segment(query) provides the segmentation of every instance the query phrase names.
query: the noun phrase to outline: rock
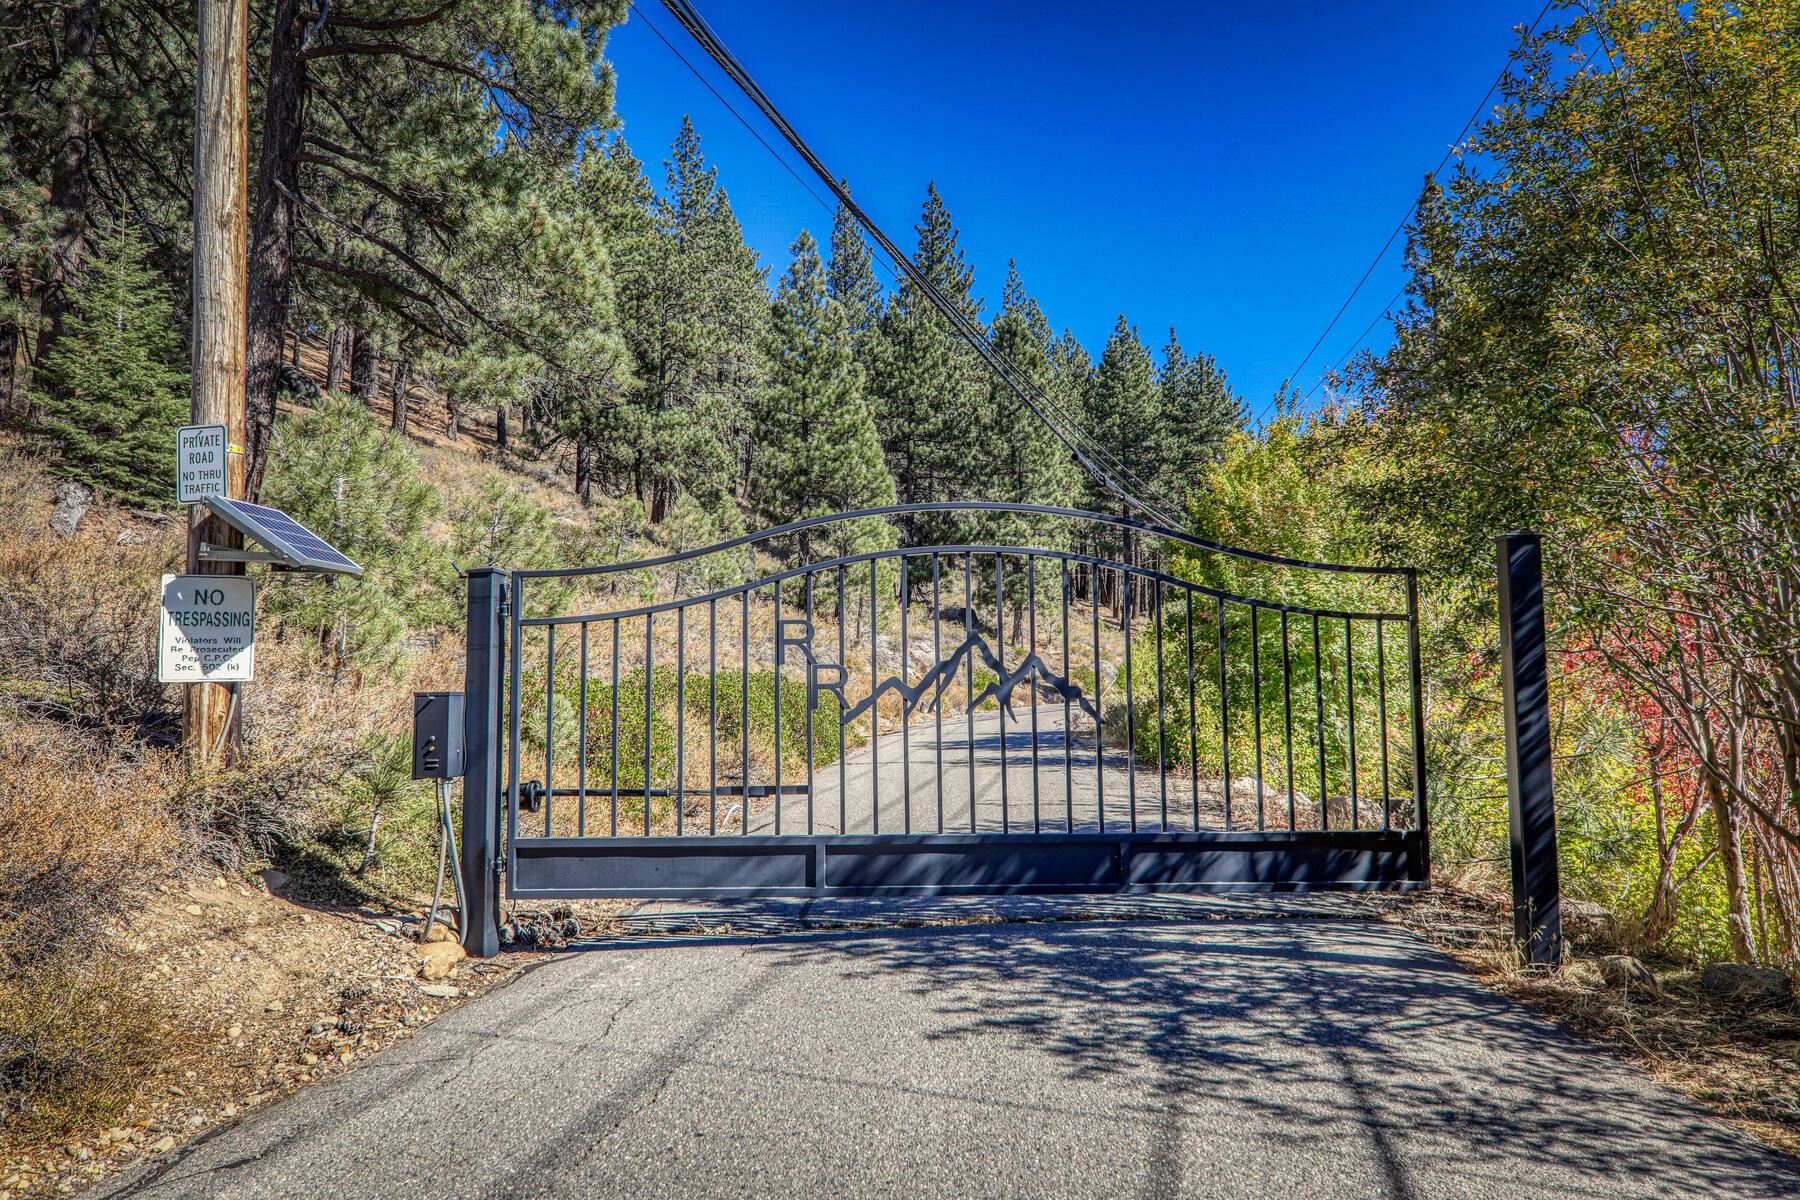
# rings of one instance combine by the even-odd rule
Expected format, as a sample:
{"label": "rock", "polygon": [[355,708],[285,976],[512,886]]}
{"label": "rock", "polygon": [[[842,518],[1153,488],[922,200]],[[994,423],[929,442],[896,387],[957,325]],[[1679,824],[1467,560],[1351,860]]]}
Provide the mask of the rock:
{"label": "rock", "polygon": [[446,984],[424,984],[419,987],[419,991],[426,996],[441,999],[455,998],[461,994],[458,986]]}
{"label": "rock", "polygon": [[1110,689],[1117,678],[1119,670],[1116,664],[1109,661],[1103,661],[1099,664],[1098,677],[1102,689]]}
{"label": "rock", "polygon": [[234,1040],[242,1036],[243,1032],[242,1025],[234,1024],[227,1028],[226,1035],[227,1037]]}
{"label": "rock", "polygon": [[287,874],[279,870],[269,869],[262,872],[262,879],[267,890],[272,894],[280,892],[288,886],[289,878]]}
{"label": "rock", "polygon": [[1438,940],[1448,945],[1463,948],[1470,948],[1480,946],[1490,939],[1486,927],[1471,925],[1445,925],[1438,927],[1433,931]]}
{"label": "rock", "polygon": [[936,664],[938,659],[934,651],[932,642],[928,639],[915,639],[909,647],[909,666],[915,671],[927,670]]}
{"label": "rock", "polygon": [[1701,978],[1702,987],[1718,996],[1755,1001],[1772,1001],[1784,999],[1792,994],[1792,980],[1788,973],[1778,968],[1730,963],[1716,963],[1705,966]]}
{"label": "rock", "polygon": [[301,1054],[299,1058],[301,1065],[309,1067],[317,1065],[319,1060],[317,1055],[307,1052]]}
{"label": "rock", "polygon": [[198,904],[189,904],[184,906],[183,911],[190,916],[204,916],[204,909]]}
{"label": "rock", "polygon": [[425,943],[436,943],[455,942],[459,940],[457,932],[442,921],[434,924],[425,938]]}
{"label": "rock", "polygon": [[176,1143],[174,1136],[166,1135],[147,1146],[147,1152],[151,1154],[161,1154],[173,1149]]}
{"label": "rock", "polygon": [[102,1136],[103,1140],[110,1142],[124,1142],[130,1139],[130,1132],[121,1127],[114,1127],[106,1131]]}
{"label": "rock", "polygon": [[466,953],[461,945],[455,942],[435,942],[420,946],[418,952],[422,960],[418,976],[428,981],[442,980],[451,975]]}
{"label": "rock", "polygon": [[282,1001],[277,999],[270,1001],[263,1010],[267,1013],[278,1015],[284,1013],[285,1007]]}
{"label": "rock", "polygon": [[1628,991],[1634,989],[1660,995],[1660,987],[1654,974],[1634,957],[1627,955],[1610,955],[1599,959],[1599,971],[1604,981],[1610,986]]}
{"label": "rock", "polygon": [[54,491],[55,505],[49,524],[50,529],[59,537],[66,538],[74,534],[93,503],[93,491],[84,485],[69,481],[58,484]]}
{"label": "rock", "polygon": [[1561,903],[1561,912],[1565,919],[1574,925],[1585,925],[1597,932],[1610,930],[1615,925],[1615,914],[1610,910],[1594,902],[1564,898]]}

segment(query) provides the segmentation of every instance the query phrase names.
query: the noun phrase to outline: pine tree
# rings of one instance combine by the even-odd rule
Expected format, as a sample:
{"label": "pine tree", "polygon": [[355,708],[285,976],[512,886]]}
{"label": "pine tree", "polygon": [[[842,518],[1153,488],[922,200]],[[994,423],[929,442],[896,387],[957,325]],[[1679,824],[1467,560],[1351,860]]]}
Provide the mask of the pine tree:
{"label": "pine tree", "polygon": [[[882,317],[870,355],[870,391],[874,398],[877,425],[900,503],[916,503],[985,497],[995,456],[992,451],[993,422],[989,420],[988,368],[959,338],[920,288],[908,279]],[[974,321],[981,305],[972,295],[973,274],[964,261],[953,222],[937,190],[931,186],[917,230],[920,239],[915,264],[949,301]],[[973,523],[913,518],[905,524],[918,544],[966,534]]]}
{"label": "pine tree", "polygon": [[691,120],[685,119],[667,164],[667,192],[656,197],[622,142],[583,170],[585,202],[594,204],[611,249],[624,336],[632,357],[636,382],[609,411],[598,413],[585,435],[596,453],[597,467],[617,492],[628,492],[641,501],[652,524],[660,523],[684,493],[715,511],[730,503],[747,470],[748,406],[764,387],[764,339],[769,318],[766,282],[713,169],[706,164]]}
{"label": "pine tree", "polygon": [[847,207],[840,203],[834,217],[827,287],[828,293],[843,309],[849,334],[860,353],[863,342],[881,319],[885,305],[882,289],[874,273],[872,253],[863,239],[860,228]]}
{"label": "pine tree", "polygon": [[[850,333],[842,306],[829,295],[827,276],[813,237],[803,231],[792,246],[793,263],[782,279],[772,307],[773,319],[769,341],[770,385],[755,408],[754,455],[750,492],[753,505],[762,522],[771,525],[802,518],[893,503],[895,490],[862,388],[863,370],[853,362]],[[836,554],[861,550],[879,530],[852,531],[851,544],[833,545]],[[801,533],[795,546],[800,562],[812,560],[812,539],[809,531]]]}
{"label": "pine tree", "polygon": [[175,505],[174,433],[188,418],[186,355],[170,299],[158,276],[146,263],[145,247],[122,221],[100,238],[84,279],[74,291],[74,309],[66,316],[63,335],[40,365],[36,380],[36,429],[54,447],[62,473],[103,490],[126,503],[165,510]]}
{"label": "pine tree", "polygon": [[[990,377],[987,419],[992,429],[987,440],[995,451],[987,498],[1007,502],[1067,506],[1079,488],[1070,454],[1052,429],[1001,378]],[[1055,404],[1051,357],[1053,346],[1048,323],[1036,301],[1027,295],[1014,262],[1009,261],[1001,311],[989,339],[995,350],[1011,362],[1044,399]],[[1055,548],[1067,547],[1070,532],[1068,520],[1006,513],[985,523],[984,527],[997,543]],[[1013,640],[1020,638],[1028,592],[1027,581],[1014,576],[1006,597],[1013,616]],[[1040,601],[1052,595],[1039,588]]]}
{"label": "pine tree", "polygon": [[[1105,451],[1110,468],[1119,473],[1123,485],[1135,491],[1157,478],[1165,455],[1159,396],[1152,360],[1135,329],[1121,313],[1104,351],[1088,395],[1088,431]],[[1116,529],[1100,528],[1092,534],[1099,553],[1136,562],[1145,548],[1139,539],[1128,540]],[[1097,512],[1119,512],[1120,502],[1091,478],[1087,484],[1088,504]],[[1123,596],[1116,591],[1109,597],[1115,611],[1122,613]]]}
{"label": "pine tree", "polygon": [[298,577],[268,591],[268,606],[296,626],[312,629],[340,664],[391,665],[406,629],[453,619],[454,573],[428,532],[440,509],[436,490],[419,478],[416,461],[405,439],[383,428],[365,406],[347,397],[327,395],[318,406],[277,424],[263,496],[362,565],[363,577]]}
{"label": "pine tree", "polygon": [[[1165,452],[1161,407],[1153,363],[1136,330],[1121,313],[1105,347],[1088,396],[1087,430],[1105,450],[1109,461],[1123,471],[1128,488],[1134,481],[1153,482],[1160,474]],[[1118,502],[1091,479],[1088,484],[1089,503],[1098,511],[1116,510]]]}
{"label": "pine tree", "polygon": [[1221,459],[1227,438],[1243,428],[1247,417],[1244,405],[1210,355],[1187,356],[1172,327],[1157,377],[1161,423],[1166,441],[1165,452],[1159,467],[1158,490],[1177,501],[1184,511],[1201,484],[1208,468]]}

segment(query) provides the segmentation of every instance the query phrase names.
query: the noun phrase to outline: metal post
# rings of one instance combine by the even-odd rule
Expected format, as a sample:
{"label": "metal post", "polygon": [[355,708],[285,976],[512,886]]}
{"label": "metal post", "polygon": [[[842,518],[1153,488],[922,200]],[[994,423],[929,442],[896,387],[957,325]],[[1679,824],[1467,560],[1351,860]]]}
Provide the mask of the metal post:
{"label": "metal post", "polygon": [[1409,568],[1404,574],[1407,612],[1412,771],[1414,795],[1414,823],[1419,845],[1419,882],[1430,883],[1431,859],[1426,756],[1427,752],[1421,648],[1421,615],[1417,572]]}
{"label": "metal post", "polygon": [[480,567],[468,572],[468,585],[465,726],[466,770],[463,781],[461,864],[466,894],[462,896],[461,930],[463,946],[469,954],[488,958],[498,953],[499,870],[501,848],[498,840],[501,751],[497,735],[501,698],[501,614],[505,593],[505,573],[494,567]]}
{"label": "metal post", "polygon": [[1516,531],[1500,536],[1498,552],[1498,601],[1503,671],[1515,935],[1527,963],[1557,967],[1562,959],[1562,931],[1552,770],[1552,749],[1542,579],[1541,537],[1530,532]]}

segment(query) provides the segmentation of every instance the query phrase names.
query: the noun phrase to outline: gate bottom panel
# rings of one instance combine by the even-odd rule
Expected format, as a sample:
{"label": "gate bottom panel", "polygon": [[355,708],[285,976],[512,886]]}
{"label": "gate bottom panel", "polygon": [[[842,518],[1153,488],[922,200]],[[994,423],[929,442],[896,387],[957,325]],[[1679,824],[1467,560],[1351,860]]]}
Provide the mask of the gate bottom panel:
{"label": "gate bottom panel", "polygon": [[1423,839],[1414,831],[1213,832],[1192,833],[1024,834],[519,839],[514,843],[506,890],[518,899],[635,898],[701,899],[710,897],[998,894],[1082,894],[1181,891],[1403,890],[1423,886],[1426,876]]}

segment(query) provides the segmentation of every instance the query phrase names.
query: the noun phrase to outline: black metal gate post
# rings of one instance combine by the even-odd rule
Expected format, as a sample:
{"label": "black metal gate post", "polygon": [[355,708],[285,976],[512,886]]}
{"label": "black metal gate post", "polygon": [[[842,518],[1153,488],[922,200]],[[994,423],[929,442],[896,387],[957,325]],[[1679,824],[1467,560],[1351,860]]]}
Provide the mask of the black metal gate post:
{"label": "black metal gate post", "polygon": [[499,953],[498,908],[500,745],[497,736],[501,698],[501,618],[506,574],[495,567],[480,567],[468,572],[467,645],[465,688],[465,731],[466,771],[463,782],[460,858],[462,886],[462,943],[468,954],[486,957]]}
{"label": "black metal gate post", "polygon": [[1541,537],[1528,531],[1514,531],[1499,538],[1498,598],[1503,674],[1515,935],[1525,960],[1533,965],[1560,966],[1563,949],[1556,825],[1552,776],[1552,745],[1543,595]]}

